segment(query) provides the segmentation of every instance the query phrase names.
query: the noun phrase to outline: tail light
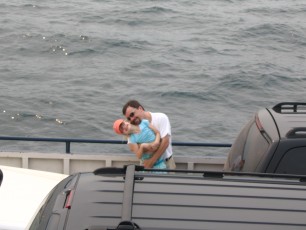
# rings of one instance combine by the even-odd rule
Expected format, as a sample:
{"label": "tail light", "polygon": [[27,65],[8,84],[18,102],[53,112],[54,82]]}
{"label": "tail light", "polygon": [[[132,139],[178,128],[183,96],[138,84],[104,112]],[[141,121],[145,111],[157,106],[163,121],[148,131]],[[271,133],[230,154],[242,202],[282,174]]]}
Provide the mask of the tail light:
{"label": "tail light", "polygon": [[66,200],[65,205],[64,207],[68,209],[71,209],[71,206],[73,198],[75,191],[76,190],[68,190],[66,193]]}
{"label": "tail light", "polygon": [[256,125],[260,132],[263,132],[264,130],[263,126],[259,119],[258,115],[256,113],[255,119]]}

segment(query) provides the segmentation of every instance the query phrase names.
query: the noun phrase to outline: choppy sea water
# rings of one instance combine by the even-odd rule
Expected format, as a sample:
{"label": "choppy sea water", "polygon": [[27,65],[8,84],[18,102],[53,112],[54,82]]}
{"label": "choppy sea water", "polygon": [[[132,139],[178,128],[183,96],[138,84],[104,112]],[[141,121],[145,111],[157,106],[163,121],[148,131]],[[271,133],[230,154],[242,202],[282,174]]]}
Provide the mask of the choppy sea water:
{"label": "choppy sea water", "polygon": [[[306,77],[306,2],[301,0],[292,1],[278,0],[264,1],[246,0],[140,0],[130,1],[90,0],[86,1],[76,0],[30,1],[13,0],[0,2],[0,75],[1,79],[0,90],[0,136],[76,138],[116,140],[123,139],[112,132],[112,124],[115,119],[122,117],[121,110],[124,103],[130,99],[138,99],[148,111],[167,113],[171,121],[173,141],[179,142],[232,143],[242,126],[253,114],[259,108],[272,106],[281,101],[305,101]],[[0,151],[24,151],[65,152],[64,144],[0,141]],[[75,153],[130,153],[125,145],[73,144],[70,150]],[[226,155],[228,150],[177,147],[174,152],[179,155]]]}

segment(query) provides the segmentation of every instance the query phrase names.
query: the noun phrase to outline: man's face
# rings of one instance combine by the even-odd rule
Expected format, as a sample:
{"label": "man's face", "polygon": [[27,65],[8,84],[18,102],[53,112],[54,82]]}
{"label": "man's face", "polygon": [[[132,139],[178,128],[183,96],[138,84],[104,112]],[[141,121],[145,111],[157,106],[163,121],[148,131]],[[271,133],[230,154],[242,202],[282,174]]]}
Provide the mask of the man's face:
{"label": "man's face", "polygon": [[127,119],[128,120],[129,120],[131,124],[135,125],[139,125],[141,122],[140,114],[141,112],[140,110],[129,106],[130,107],[127,107],[126,111],[125,116]]}

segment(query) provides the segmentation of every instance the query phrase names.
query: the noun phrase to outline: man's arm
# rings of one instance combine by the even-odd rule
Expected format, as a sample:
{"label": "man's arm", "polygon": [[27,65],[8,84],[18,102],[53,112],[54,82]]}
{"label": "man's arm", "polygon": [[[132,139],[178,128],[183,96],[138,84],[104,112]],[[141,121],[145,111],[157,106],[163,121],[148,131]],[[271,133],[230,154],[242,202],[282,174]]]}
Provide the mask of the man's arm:
{"label": "man's arm", "polygon": [[169,135],[166,135],[162,140],[159,147],[155,153],[154,153],[150,159],[144,161],[144,167],[147,168],[153,168],[153,166],[157,160],[161,157],[169,145],[169,139],[170,139]]}
{"label": "man's arm", "polygon": [[149,126],[150,130],[151,128],[155,134],[156,138],[155,136],[155,140],[148,145],[149,146],[148,148],[148,152],[153,153],[157,150],[160,145],[161,138],[160,133],[155,126],[153,126],[150,122]]}

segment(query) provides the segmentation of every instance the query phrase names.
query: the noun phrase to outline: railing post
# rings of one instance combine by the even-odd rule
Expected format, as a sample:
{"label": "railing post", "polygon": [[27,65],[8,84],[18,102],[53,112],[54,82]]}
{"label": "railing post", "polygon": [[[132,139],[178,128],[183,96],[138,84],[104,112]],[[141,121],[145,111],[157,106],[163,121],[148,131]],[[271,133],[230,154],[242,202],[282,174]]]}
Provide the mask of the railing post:
{"label": "railing post", "polygon": [[68,141],[66,141],[66,153],[70,153],[70,142]]}

